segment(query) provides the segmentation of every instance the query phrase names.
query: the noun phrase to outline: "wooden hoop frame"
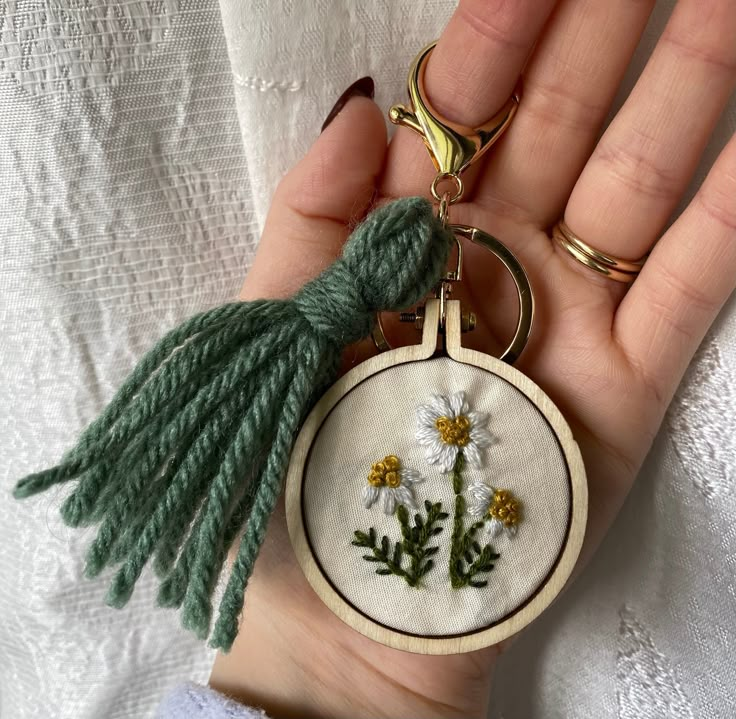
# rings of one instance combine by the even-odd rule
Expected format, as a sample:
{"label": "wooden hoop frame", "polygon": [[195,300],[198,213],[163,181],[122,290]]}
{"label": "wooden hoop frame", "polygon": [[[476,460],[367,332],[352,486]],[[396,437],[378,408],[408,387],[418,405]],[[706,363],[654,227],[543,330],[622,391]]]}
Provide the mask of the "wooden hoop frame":
{"label": "wooden hoop frame", "polygon": [[287,477],[286,494],[286,515],[288,530],[297,559],[310,585],[326,605],[344,622],[362,634],[389,647],[420,654],[443,655],[474,651],[501,642],[527,626],[549,606],[568,581],[577,560],[585,535],[588,495],[585,471],[580,451],[564,418],[546,394],[528,378],[504,362],[479,352],[461,347],[461,303],[452,300],[447,303],[445,348],[448,356],[457,362],[478,367],[501,377],[525,395],[546,419],[556,436],[568,467],[571,492],[570,522],[567,536],[553,569],[533,595],[516,611],[492,626],[459,636],[443,637],[426,637],[407,634],[372,621],[342,598],[323,574],[311,550],[304,525],[302,510],[303,475],[310,448],[325,419],[342,398],[359,384],[375,374],[397,365],[429,359],[436,354],[440,309],[438,300],[430,300],[426,305],[422,344],[396,349],[376,356],[356,367],[339,380],[320,400],[309,415],[296,441]]}

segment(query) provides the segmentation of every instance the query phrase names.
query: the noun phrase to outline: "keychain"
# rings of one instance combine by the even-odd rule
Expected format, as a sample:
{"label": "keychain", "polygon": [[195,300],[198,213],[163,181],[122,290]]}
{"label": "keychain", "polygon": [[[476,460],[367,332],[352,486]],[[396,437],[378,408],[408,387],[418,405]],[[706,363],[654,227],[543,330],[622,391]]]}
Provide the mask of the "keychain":
{"label": "keychain", "polygon": [[[525,626],[551,602],[571,573],[583,540],[588,500],[580,451],[559,411],[529,379],[511,367],[530,335],[533,311],[532,293],[523,267],[501,243],[478,228],[449,224],[450,207],[463,196],[462,172],[498,139],[512,120],[519,101],[517,95],[483,128],[471,129],[443,121],[424,100],[421,83],[432,44],[417,57],[410,74],[411,110],[396,106],[390,119],[420,133],[439,172],[430,189],[438,208],[423,198],[404,198],[372,211],[350,236],[339,259],[290,299],[231,303],[197,315],[170,332],[144,356],[107,407],[57,465],[20,480],[13,494],[25,498],[61,484],[75,483],[61,507],[62,520],[71,527],[98,525],[84,565],[89,578],[114,568],[106,602],[115,607],[126,605],[144,568],[150,563],[160,578],[158,604],[181,609],[183,625],[215,647],[228,652],[236,636],[247,584],[288,469],[287,508],[289,529],[297,557],[311,585],[336,614],[360,632],[391,646],[429,654],[467,651],[497,642]],[[499,360],[462,347],[461,332],[474,324],[473,315],[450,298],[452,284],[462,281],[462,242],[478,243],[494,254],[513,275],[521,308],[514,338]],[[380,321],[381,312],[396,312],[420,304],[410,317],[422,331],[421,344],[389,350]],[[382,353],[336,380],[344,347],[372,335]],[[238,548],[214,624],[212,600],[228,551],[237,540]],[[456,252],[455,270],[447,272],[451,246]]]}
{"label": "keychain", "polygon": [[[587,487],[581,455],[566,422],[548,397],[529,379],[511,367],[527,343],[533,320],[533,295],[525,271],[513,254],[497,240],[476,227],[450,224],[449,208],[463,197],[462,172],[493,144],[512,120],[519,100],[516,96],[481,130],[458,126],[441,119],[423,96],[423,73],[433,45],[418,55],[408,77],[412,110],[397,105],[390,110],[391,121],[414,129],[423,139],[438,172],[431,186],[442,224],[451,231],[457,244],[457,266],[438,283],[434,298],[405,316],[422,330],[422,343],[390,350],[379,320],[372,333],[378,349],[388,350],[348,372],[317,404],[300,432],[292,457],[286,488],[287,521],[296,556],[311,586],[337,616],[364,635],[394,648],[428,654],[448,654],[476,650],[502,641],[528,624],[546,608],[568,580],[582,545],[587,513]],[[453,284],[462,281],[462,242],[477,243],[497,257],[513,277],[519,302],[519,316],[514,337],[499,359],[462,347],[462,333],[473,328],[475,316],[450,297]],[[454,189],[440,194],[438,187],[452,183]]]}

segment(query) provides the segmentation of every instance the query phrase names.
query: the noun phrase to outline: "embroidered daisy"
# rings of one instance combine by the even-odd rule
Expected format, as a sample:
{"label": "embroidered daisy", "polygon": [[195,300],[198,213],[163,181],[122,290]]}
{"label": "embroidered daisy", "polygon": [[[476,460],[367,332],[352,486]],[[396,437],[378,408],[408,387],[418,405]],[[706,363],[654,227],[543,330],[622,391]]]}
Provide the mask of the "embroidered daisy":
{"label": "embroidered daisy", "polygon": [[397,505],[401,504],[413,509],[418,508],[414,495],[414,485],[424,481],[422,476],[415,470],[402,467],[399,458],[394,455],[389,455],[372,464],[367,480],[367,485],[363,487],[362,494],[363,505],[367,509],[380,499],[381,507],[384,513],[388,515],[393,514]]}
{"label": "embroidered daisy", "polygon": [[416,439],[425,449],[426,457],[429,463],[438,465],[441,472],[448,473],[452,471],[460,451],[469,465],[478,468],[482,465],[481,450],[491,445],[492,437],[486,426],[489,416],[485,413],[470,411],[463,392],[457,392],[448,397],[441,395],[433,395],[429,404],[421,405],[417,410],[417,422]]}
{"label": "embroidered daisy", "polygon": [[498,537],[504,531],[508,537],[512,537],[516,535],[521,518],[521,504],[511,491],[503,489],[497,489],[481,482],[475,482],[468,487],[468,492],[472,498],[468,508],[469,514],[477,520],[483,520],[485,524],[485,531],[493,537]]}

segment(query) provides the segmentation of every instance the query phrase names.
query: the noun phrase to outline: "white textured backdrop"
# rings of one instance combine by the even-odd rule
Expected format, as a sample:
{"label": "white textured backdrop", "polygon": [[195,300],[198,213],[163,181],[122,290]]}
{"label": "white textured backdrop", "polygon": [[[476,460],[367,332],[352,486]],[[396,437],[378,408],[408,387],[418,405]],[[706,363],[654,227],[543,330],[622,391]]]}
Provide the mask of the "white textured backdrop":
{"label": "white textured backdrop", "polygon": [[[384,108],[403,96],[405,71],[418,48],[439,33],[454,5],[447,0],[309,0],[219,0],[180,0],[128,0],[114,5],[103,0],[0,0],[0,475],[7,496],[0,504],[0,715],[3,719],[148,717],[162,693],[180,678],[206,681],[212,656],[180,630],[174,614],[152,610],[153,586],[145,582],[122,613],[103,606],[104,582],[82,581],[80,559],[90,533],[67,531],[57,519],[58,494],[16,504],[7,495],[15,478],[55,461],[104,403],[147,346],[183,317],[233,296],[247,267],[276,181],[306,150],[335,99],[355,78],[371,73],[377,82],[377,100]],[[498,671],[493,717],[508,719],[658,718],[728,718],[736,714],[736,528],[736,307],[732,301],[696,357],[635,489],[599,554],[577,583],[505,656]],[[634,64],[640,68],[673,4],[661,1]],[[732,103],[710,147],[704,168],[736,128],[736,103]]]}

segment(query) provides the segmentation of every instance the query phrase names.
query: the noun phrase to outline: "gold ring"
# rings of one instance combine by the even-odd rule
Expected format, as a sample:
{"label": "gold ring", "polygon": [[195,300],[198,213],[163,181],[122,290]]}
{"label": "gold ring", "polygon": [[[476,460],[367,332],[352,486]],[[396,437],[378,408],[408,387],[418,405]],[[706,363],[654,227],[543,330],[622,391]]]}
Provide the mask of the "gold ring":
{"label": "gold ring", "polygon": [[553,238],[559,246],[568,252],[574,259],[590,269],[595,271],[614,281],[630,284],[635,280],[644,264],[646,257],[638,261],[629,261],[606,254],[594,248],[586,243],[569,228],[562,218],[553,229]]}

